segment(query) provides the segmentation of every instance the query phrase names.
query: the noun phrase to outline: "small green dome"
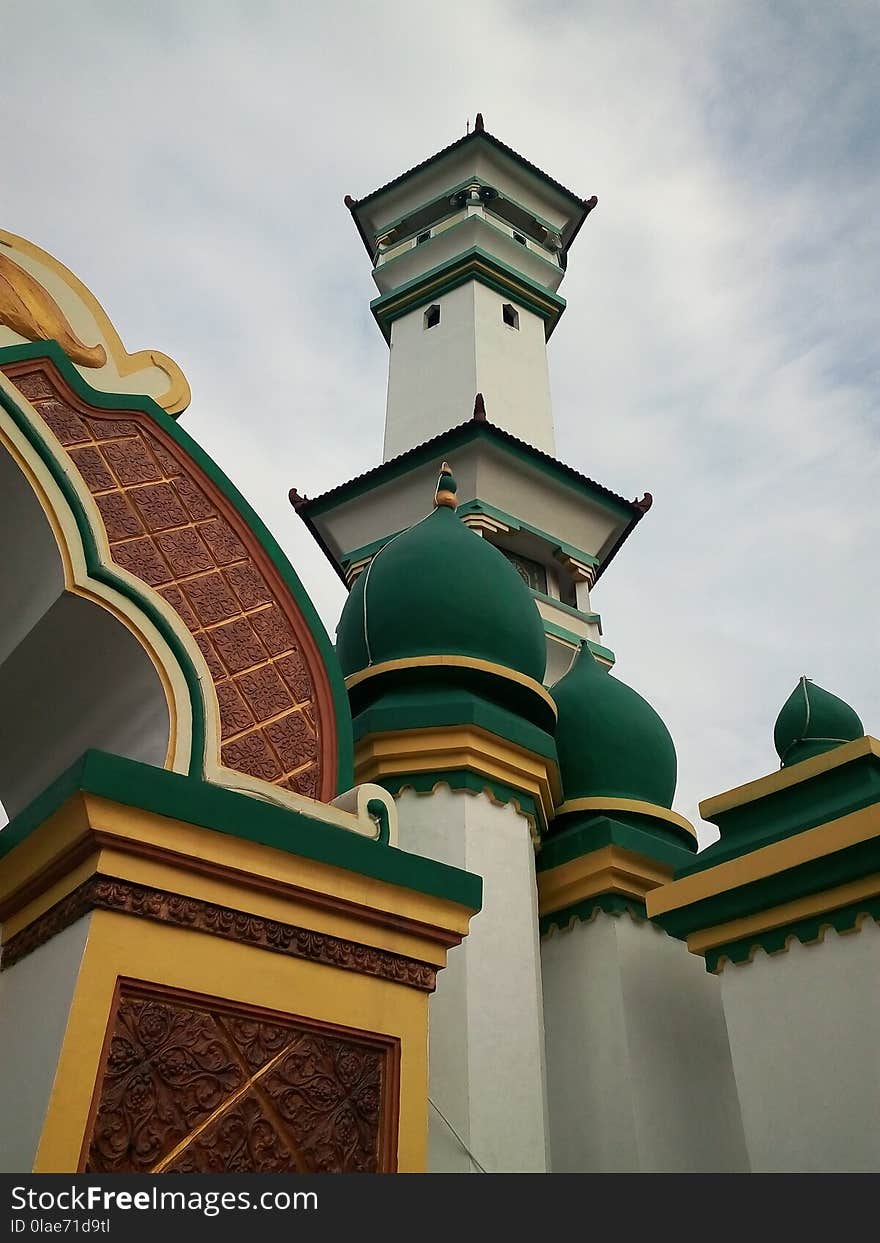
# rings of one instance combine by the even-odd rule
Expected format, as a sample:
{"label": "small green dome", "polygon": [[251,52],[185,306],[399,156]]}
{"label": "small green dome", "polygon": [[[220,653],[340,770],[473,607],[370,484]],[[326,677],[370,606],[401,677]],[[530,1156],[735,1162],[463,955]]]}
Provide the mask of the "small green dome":
{"label": "small green dome", "polygon": [[531,594],[514,567],[501,552],[458,520],[454,507],[454,481],[446,468],[438,486],[438,506],[429,516],[387,543],[352,586],[337,628],[337,651],[345,676],[387,661],[423,656],[463,655],[513,669],[540,682],[545,672],[546,642],[541,619]]}
{"label": "small green dome", "polygon": [[643,801],[671,809],[677,779],[677,761],[673,741],[660,716],[638,693],[612,675],[594,659],[588,647],[584,644],[569,671],[551,690],[558,709],[556,740],[565,801],[601,796]]}
{"label": "small green dome", "polygon": [[823,753],[864,735],[864,726],[854,710],[844,701],[802,676],[798,684],[783,706],[777,718],[774,731],[774,742],[782,768]]}

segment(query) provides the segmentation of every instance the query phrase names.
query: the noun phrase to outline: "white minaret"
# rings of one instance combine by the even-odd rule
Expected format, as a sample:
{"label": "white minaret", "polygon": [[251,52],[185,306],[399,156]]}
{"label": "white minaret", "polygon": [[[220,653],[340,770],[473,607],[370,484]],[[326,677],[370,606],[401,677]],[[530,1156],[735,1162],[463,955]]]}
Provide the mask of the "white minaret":
{"label": "white minaret", "polygon": [[555,451],[546,343],[566,304],[557,292],[564,275],[568,248],[596,200],[580,199],[485,131],[480,113],[473,132],[361,200],[346,199],[372,261],[374,278],[381,295],[370,305],[390,348],[384,455],[386,461],[461,422],[471,413],[475,393],[482,392],[494,423],[546,453]]}

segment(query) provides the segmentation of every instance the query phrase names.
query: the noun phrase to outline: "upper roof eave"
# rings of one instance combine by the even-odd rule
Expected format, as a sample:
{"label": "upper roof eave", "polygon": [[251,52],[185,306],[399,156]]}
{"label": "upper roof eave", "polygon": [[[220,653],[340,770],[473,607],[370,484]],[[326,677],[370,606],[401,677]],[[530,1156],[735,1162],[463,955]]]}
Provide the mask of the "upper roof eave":
{"label": "upper roof eave", "polygon": [[297,496],[294,503],[298,513],[312,526],[314,518],[327,509],[327,502],[333,500],[340,504],[396,476],[408,463],[415,467],[421,459],[484,436],[507,448],[511,448],[532,459],[537,467],[549,469],[599,502],[608,501],[628,514],[627,531],[642,517],[651,502],[628,500],[568,465],[522,440],[487,420],[472,418],[339,485],[316,497],[307,499]]}
{"label": "upper roof eave", "polygon": [[345,203],[352,215],[368,254],[373,258],[373,249],[361,216],[362,209],[373,203],[381,196],[394,189],[404,182],[465,145],[483,141],[512,159],[568,200],[578,209],[574,216],[570,233],[564,247],[568,250],[595,203],[594,199],[583,199],[495,136],[483,129],[475,129],[360,199],[346,195]]}

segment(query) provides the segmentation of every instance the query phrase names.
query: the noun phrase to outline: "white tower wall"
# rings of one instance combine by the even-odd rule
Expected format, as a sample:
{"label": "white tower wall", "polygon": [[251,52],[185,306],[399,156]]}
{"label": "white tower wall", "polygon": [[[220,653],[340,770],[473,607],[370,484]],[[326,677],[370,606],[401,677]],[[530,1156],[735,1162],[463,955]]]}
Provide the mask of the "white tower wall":
{"label": "white tower wall", "polygon": [[[420,307],[392,323],[385,431],[384,454],[385,461],[470,418],[477,391],[484,395],[489,420],[545,452],[554,453],[554,437],[544,320],[477,281],[471,281],[437,298],[441,322],[430,328],[425,326],[426,305]],[[512,306],[519,327],[504,323],[503,305]]]}
{"label": "white tower wall", "polygon": [[429,1009],[430,1083],[429,1169],[433,1172],[471,1172],[477,1169],[453,1129],[486,1172],[545,1172],[549,1167],[542,994],[533,847],[528,821],[511,806],[497,806],[485,795],[454,791],[440,784],[429,797],[405,790],[398,798],[400,848],[476,872],[485,878],[484,903],[462,945],[452,950]]}

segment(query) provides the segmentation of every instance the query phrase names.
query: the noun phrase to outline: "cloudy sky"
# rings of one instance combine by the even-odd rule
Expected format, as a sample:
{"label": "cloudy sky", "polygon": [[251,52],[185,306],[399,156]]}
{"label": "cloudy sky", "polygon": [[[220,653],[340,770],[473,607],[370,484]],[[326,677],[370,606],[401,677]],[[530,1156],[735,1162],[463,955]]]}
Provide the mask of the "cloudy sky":
{"label": "cloudy sky", "polygon": [[369,314],[370,266],[341,198],[362,195],[461,135],[478,108],[491,131],[598,206],[578,239],[562,291],[570,306],[549,346],[560,457],[628,497],[651,490],[656,504],[593,594],[621,675],[664,715],[679,748],[679,810],[694,817],[699,799],[772,770],[774,716],[802,672],[851,701],[870,732],[880,733],[877,338],[880,231],[880,10],[874,0],[593,2],[371,3],[162,2],[0,0],[3,55],[0,223],[58,255],[98,294],[130,348],[161,347],[184,366],[194,393],[184,424],[233,477],[285,546],[332,634],[342,601],[341,587],[286,503],[291,484],[311,496],[377,462],[381,454],[387,350]]}

